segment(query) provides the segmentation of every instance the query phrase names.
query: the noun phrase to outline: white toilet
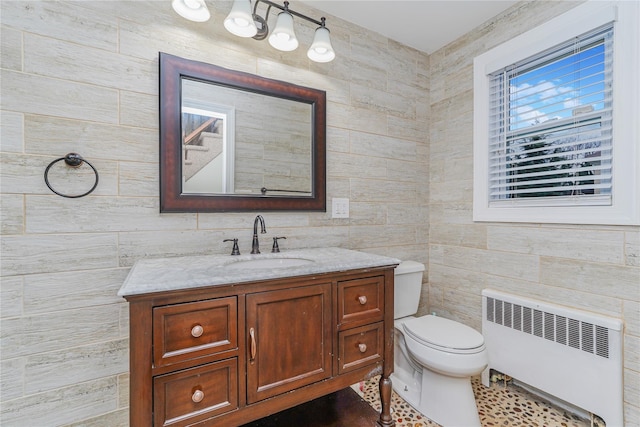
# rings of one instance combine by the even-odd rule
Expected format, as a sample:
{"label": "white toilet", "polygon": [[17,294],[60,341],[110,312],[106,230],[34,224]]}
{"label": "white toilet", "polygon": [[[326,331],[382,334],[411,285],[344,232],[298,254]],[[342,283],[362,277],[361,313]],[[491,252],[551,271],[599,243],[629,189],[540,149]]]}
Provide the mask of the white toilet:
{"label": "white toilet", "polygon": [[477,427],[481,426],[473,392],[470,377],[481,373],[489,363],[483,336],[475,330],[461,323],[432,315],[415,317],[419,303],[424,265],[413,261],[404,261],[395,270],[395,290],[394,294],[395,328],[394,372],[391,377],[393,388],[403,399],[427,417],[445,427]]}

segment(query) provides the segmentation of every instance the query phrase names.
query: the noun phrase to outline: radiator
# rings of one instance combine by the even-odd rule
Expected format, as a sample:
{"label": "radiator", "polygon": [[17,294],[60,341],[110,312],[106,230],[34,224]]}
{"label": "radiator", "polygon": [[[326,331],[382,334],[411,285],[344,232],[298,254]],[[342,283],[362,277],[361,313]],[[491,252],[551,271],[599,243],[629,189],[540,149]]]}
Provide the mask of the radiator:
{"label": "radiator", "polygon": [[492,290],[486,288],[482,293],[483,315],[482,328],[490,363],[482,376],[483,385],[489,386],[489,370],[494,369],[530,386],[601,417],[609,427],[623,426],[623,381],[622,320]]}

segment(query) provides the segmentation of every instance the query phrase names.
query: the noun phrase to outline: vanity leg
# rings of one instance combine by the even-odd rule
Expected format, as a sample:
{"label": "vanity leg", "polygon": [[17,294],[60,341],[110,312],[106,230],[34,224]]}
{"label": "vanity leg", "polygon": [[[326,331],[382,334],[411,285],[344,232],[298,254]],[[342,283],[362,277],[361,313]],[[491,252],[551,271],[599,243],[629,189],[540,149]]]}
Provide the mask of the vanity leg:
{"label": "vanity leg", "polygon": [[383,427],[392,427],[396,425],[395,420],[391,415],[392,382],[390,376],[393,371],[394,365],[394,338],[395,334],[394,325],[394,272],[392,268],[385,271],[385,278],[384,303],[385,307],[384,322],[385,331],[384,356],[382,374],[379,383],[379,390],[381,401],[381,411],[378,424]]}
{"label": "vanity leg", "polygon": [[382,409],[378,423],[380,426],[387,427],[395,426],[395,420],[391,416],[391,406],[392,384],[392,380],[388,377],[381,377],[379,384],[379,389]]}

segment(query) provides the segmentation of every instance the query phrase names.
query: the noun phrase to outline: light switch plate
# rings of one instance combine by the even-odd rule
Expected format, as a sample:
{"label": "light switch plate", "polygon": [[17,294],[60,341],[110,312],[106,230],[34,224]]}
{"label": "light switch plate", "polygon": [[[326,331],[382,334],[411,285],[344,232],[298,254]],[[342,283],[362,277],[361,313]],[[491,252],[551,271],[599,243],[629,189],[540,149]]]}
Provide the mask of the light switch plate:
{"label": "light switch plate", "polygon": [[332,198],[332,218],[349,218],[349,198]]}

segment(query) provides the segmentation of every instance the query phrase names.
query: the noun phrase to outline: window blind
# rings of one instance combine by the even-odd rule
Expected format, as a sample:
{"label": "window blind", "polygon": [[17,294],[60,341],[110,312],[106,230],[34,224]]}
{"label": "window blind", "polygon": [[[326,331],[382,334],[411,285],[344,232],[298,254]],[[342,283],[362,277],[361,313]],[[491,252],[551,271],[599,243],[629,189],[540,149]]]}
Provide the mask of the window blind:
{"label": "window blind", "polygon": [[560,205],[567,204],[610,205],[612,189],[612,72],[613,26],[608,25],[505,68],[490,74],[489,138],[489,205],[515,204],[520,205]]}

